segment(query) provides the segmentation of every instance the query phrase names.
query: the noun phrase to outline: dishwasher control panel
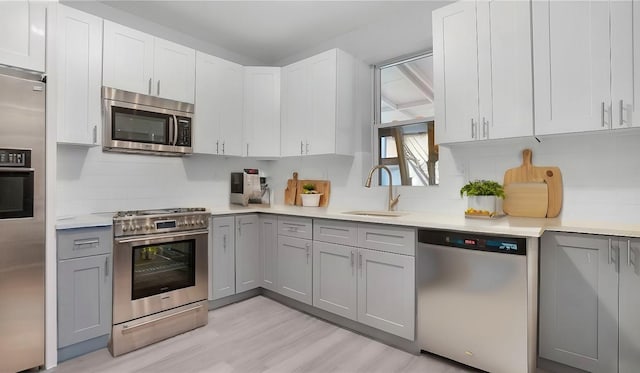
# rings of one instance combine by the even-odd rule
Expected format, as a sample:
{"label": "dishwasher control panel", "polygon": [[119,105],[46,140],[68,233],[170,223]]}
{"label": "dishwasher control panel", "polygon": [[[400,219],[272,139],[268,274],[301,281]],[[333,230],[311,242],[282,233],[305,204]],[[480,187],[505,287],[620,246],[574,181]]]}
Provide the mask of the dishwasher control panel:
{"label": "dishwasher control panel", "polygon": [[422,243],[459,248],[509,254],[522,255],[526,255],[526,239],[519,237],[507,237],[488,235],[483,235],[467,232],[446,231],[422,229],[418,231],[418,242]]}

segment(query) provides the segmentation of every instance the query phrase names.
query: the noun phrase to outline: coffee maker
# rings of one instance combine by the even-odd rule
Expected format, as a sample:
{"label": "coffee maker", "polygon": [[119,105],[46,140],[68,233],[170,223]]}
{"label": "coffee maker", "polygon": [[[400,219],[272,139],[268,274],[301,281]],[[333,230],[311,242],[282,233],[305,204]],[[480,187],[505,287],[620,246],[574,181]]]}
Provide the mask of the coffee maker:
{"label": "coffee maker", "polygon": [[239,204],[247,207],[250,203],[254,203],[258,204],[262,203],[262,195],[261,180],[258,169],[244,169],[243,172],[231,172],[230,195],[230,203],[235,204]]}

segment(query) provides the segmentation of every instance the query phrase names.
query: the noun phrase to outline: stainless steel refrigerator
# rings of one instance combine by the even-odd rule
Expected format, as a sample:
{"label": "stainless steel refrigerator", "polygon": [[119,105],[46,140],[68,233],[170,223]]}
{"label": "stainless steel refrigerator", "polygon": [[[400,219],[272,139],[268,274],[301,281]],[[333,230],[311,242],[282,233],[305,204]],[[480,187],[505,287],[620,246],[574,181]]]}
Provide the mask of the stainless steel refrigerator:
{"label": "stainless steel refrigerator", "polygon": [[0,66],[0,372],[14,372],[44,365],[45,321],[45,289],[44,284],[45,262],[45,84],[40,81],[40,76]]}

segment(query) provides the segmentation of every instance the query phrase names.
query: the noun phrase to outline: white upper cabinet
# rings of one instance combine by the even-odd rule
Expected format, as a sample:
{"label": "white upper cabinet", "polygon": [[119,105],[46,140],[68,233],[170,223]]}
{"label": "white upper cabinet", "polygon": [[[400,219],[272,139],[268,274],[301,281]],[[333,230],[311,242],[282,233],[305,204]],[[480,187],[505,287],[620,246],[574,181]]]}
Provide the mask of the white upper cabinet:
{"label": "white upper cabinet", "polygon": [[461,1],[433,11],[433,30],[434,104],[436,119],[436,138],[439,143],[449,143],[474,140],[476,136],[478,112],[478,80],[475,2]]}
{"label": "white upper cabinet", "polygon": [[67,143],[87,145],[97,145],[99,141],[98,136],[101,123],[102,34],[102,19],[97,17],[62,5],[58,5],[57,26],[57,49],[55,53],[57,61],[57,142],[62,143]]}
{"label": "white upper cabinet", "polygon": [[[611,63],[610,52],[611,48],[609,28],[610,4],[606,1],[564,1],[552,2],[533,1],[532,6],[535,101],[536,134],[551,134],[600,130],[611,128],[613,118],[610,85]],[[614,65],[625,65],[614,52]],[[613,89],[622,91],[628,90],[621,86]]]}
{"label": "white upper cabinet", "polygon": [[243,155],[251,157],[280,157],[280,67],[244,67],[244,113],[243,138],[244,144]]}
{"label": "white upper cabinet", "polygon": [[355,122],[355,84],[357,69],[357,63],[353,57],[338,49],[333,49],[284,67],[282,71],[282,93],[281,156],[329,154],[353,154],[353,146]]}
{"label": "white upper cabinet", "polygon": [[152,94],[153,76],[153,45],[154,39],[151,35],[105,20],[104,25],[104,48],[103,71],[103,85],[133,92]]}
{"label": "white upper cabinet", "polygon": [[104,20],[104,52],[103,85],[133,92],[151,95],[174,100],[193,103],[195,92],[195,50],[173,43],[127,27]]}
{"label": "white upper cabinet", "polygon": [[45,72],[45,38],[46,2],[32,2],[23,0],[21,1],[0,1],[0,64],[8,65],[41,72]]}
{"label": "white upper cabinet", "polygon": [[196,72],[197,78],[195,86],[196,96],[194,127],[194,153],[200,153],[238,156],[242,155],[243,94],[243,66],[212,56],[197,51],[196,66]]}
{"label": "white upper cabinet", "polygon": [[633,101],[633,109],[631,115],[631,119],[627,119],[632,123],[632,125],[637,127],[640,126],[640,25],[640,13],[640,0],[633,0],[633,25],[637,25],[633,29],[633,49],[634,53],[633,80],[634,87],[633,92],[634,92]]}
{"label": "white upper cabinet", "polygon": [[488,139],[506,138],[533,135],[533,127],[530,25],[529,2],[490,0],[474,1],[461,1],[433,11],[433,41],[436,127],[438,143],[452,143]]}

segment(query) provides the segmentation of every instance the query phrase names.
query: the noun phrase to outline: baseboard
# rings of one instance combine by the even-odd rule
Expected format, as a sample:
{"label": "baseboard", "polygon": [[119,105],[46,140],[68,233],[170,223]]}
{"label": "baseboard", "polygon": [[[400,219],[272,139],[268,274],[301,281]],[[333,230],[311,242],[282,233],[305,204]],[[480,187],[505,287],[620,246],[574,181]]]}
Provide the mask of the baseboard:
{"label": "baseboard", "polygon": [[97,337],[84,341],[68,346],[63,347],[58,349],[58,363],[98,350],[107,347],[108,342],[109,338],[109,334]]}
{"label": "baseboard", "polygon": [[540,357],[538,357],[537,362],[537,367],[546,373],[587,373],[587,372],[577,368],[572,367]]}
{"label": "baseboard", "polygon": [[255,288],[241,293],[214,300],[208,300],[208,307],[209,311],[235,303],[257,296],[262,294],[262,288]]}

